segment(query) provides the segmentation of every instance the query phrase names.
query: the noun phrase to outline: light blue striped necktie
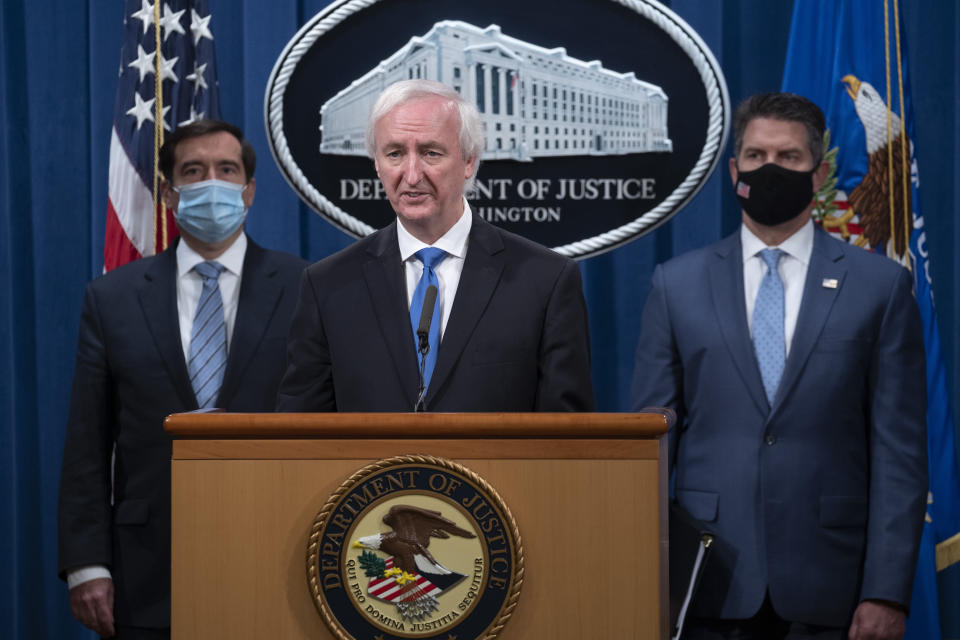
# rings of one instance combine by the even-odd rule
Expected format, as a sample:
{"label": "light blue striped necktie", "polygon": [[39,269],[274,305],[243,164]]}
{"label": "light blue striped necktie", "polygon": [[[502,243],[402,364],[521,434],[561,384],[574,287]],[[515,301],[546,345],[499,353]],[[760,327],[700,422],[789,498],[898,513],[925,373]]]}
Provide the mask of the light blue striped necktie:
{"label": "light blue striped necktie", "polygon": [[[419,354],[417,332],[423,307],[425,295],[429,286],[433,285],[439,289],[439,281],[433,269],[449,255],[441,249],[429,247],[420,250],[414,254],[424,265],[423,273],[415,288],[410,307],[410,313],[415,349]],[[429,348],[424,363],[424,370],[423,375],[424,389],[428,388],[437,359],[440,338],[441,310],[439,295],[434,308],[428,336]]]}
{"label": "light blue striped necktie", "polygon": [[213,407],[222,385],[227,358],[226,327],[224,317],[222,300],[218,280],[225,267],[216,261],[197,263],[194,269],[203,279],[203,286],[192,326],[188,370],[199,408],[208,408]]}
{"label": "light blue striped necktie", "polygon": [[783,372],[785,360],[784,313],[784,287],[778,271],[778,264],[783,252],[778,249],[764,249],[759,253],[768,268],[762,280],[757,295],[753,315],[753,342],[767,399],[772,407]]}

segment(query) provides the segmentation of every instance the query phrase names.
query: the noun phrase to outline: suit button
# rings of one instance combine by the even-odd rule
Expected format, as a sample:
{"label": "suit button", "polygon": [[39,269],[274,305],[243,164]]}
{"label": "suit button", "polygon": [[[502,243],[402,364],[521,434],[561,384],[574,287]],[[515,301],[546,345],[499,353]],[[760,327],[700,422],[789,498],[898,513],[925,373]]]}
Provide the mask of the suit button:
{"label": "suit button", "polygon": [[767,435],[765,439],[766,444],[768,445],[772,445],[776,443],[776,437],[773,435]]}

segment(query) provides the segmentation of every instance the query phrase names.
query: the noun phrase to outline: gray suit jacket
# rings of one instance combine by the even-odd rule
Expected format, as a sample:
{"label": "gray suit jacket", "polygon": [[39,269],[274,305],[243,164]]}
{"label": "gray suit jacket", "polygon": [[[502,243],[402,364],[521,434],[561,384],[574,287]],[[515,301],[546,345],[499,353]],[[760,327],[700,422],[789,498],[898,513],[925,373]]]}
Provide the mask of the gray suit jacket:
{"label": "gray suit jacket", "polygon": [[633,388],[634,408],[665,405],[678,411],[677,427],[670,434],[670,456],[675,469],[676,500],[733,548],[729,555],[714,555],[699,588],[696,615],[746,619],[758,610],[768,589],[774,609],[787,620],[839,627],[848,624],[858,601],[875,597],[908,605],[923,520],[927,485],[924,356],[920,320],[908,272],[888,259],[839,242],[817,228],[795,333],[781,382],[771,407],[766,398],[747,327],[739,232],[710,247],[683,255],[658,267],[644,313]]}

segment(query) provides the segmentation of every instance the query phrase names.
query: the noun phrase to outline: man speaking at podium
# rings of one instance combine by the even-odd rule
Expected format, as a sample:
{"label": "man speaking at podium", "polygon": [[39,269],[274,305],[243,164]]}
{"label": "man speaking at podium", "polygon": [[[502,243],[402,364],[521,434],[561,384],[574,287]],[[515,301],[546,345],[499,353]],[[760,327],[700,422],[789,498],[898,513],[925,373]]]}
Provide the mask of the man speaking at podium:
{"label": "man speaking at podium", "polygon": [[634,383],[634,407],[667,406],[677,410],[677,424],[670,434],[670,459],[674,465],[676,501],[725,544],[713,546],[684,635],[685,639],[758,638],[891,639],[903,636],[923,521],[927,484],[924,354],[919,312],[912,294],[910,273],[893,261],[831,238],[811,221],[814,194],[830,169],[823,159],[824,115],[811,101],[793,94],[765,94],[746,99],[736,111],[730,174],[743,211],[740,231],[713,245],[658,266],[643,316]]}
{"label": "man speaking at podium", "polygon": [[303,276],[288,348],[288,367],[277,402],[279,411],[591,411],[593,407],[586,311],[577,264],[532,242],[492,226],[472,213],[463,194],[473,184],[485,145],[481,119],[477,109],[448,86],[425,80],[409,80],[390,85],[376,101],[367,125],[367,148],[398,220],[344,250],[309,267]]}

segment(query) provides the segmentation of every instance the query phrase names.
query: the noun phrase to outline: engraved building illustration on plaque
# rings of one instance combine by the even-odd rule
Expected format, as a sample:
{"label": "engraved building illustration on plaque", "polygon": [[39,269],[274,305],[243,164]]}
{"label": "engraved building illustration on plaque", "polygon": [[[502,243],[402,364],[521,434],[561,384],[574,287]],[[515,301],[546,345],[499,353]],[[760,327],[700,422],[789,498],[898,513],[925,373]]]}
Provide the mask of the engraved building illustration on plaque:
{"label": "engraved building illustration on plaque", "polygon": [[404,79],[421,78],[445,83],[477,106],[485,126],[487,145],[481,159],[531,161],[539,157],[616,155],[673,151],[667,128],[668,97],[660,87],[637,79],[634,72],[620,73],[604,68],[600,60],[584,61],[568,56],[562,47],[549,49],[504,35],[496,24],[482,29],[463,21],[438,21],[425,35],[412,38],[406,45],[327,101],[320,109],[322,135],[321,154],[366,155],[365,136],[367,118],[377,97],[388,85]]}

